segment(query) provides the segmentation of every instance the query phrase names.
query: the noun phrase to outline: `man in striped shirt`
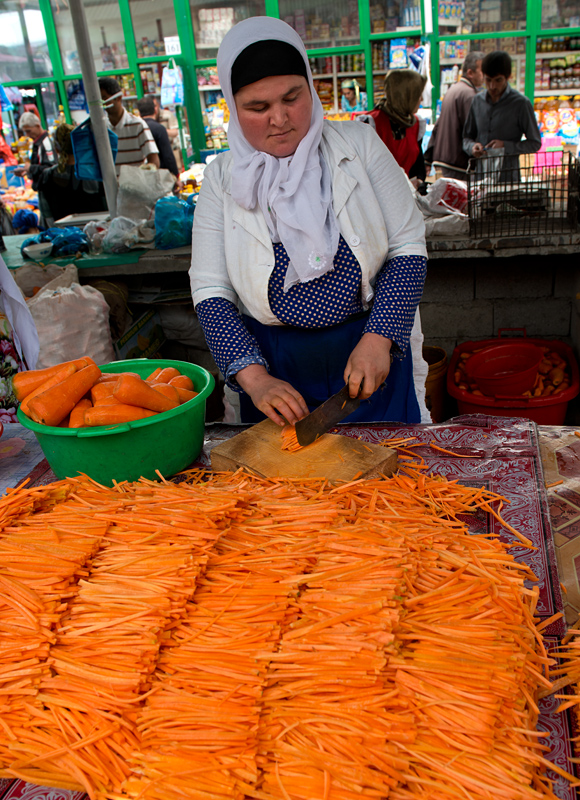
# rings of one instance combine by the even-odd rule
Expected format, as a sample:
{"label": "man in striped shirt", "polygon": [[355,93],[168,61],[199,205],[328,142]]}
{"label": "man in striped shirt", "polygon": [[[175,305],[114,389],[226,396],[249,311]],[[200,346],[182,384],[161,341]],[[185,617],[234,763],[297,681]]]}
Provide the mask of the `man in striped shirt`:
{"label": "man in striped shirt", "polygon": [[144,120],[129,113],[124,107],[122,101],[122,91],[120,85],[115,79],[107,77],[99,79],[99,85],[104,107],[108,115],[111,129],[118,135],[118,150],[116,160],[116,170],[119,175],[121,165],[139,166],[145,161],[153,164],[159,169],[160,161],[157,147],[147,124]]}

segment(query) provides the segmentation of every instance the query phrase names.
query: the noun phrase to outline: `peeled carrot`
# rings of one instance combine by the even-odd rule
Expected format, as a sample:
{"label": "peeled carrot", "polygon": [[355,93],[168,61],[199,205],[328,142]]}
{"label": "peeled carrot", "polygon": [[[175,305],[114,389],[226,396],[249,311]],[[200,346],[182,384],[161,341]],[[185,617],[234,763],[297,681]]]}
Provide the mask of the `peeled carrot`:
{"label": "peeled carrot", "polygon": [[87,398],[82,398],[71,411],[69,421],[68,427],[74,428],[87,427],[84,418],[86,409],[92,408],[91,400]]}
{"label": "peeled carrot", "polygon": [[31,370],[18,373],[12,377],[12,384],[14,393],[17,399],[21,401],[29,394],[47,380],[66,366],[73,363],[78,371],[93,362],[89,357],[84,357],[47,368],[38,370]]}
{"label": "peeled carrot", "polygon": [[195,391],[190,391],[186,389],[176,386],[176,389],[179,397],[180,403],[184,403],[196,397],[199,393]]}
{"label": "peeled carrot", "polygon": [[142,379],[126,375],[120,377],[115,385],[114,396],[119,402],[148,409],[152,411],[161,412],[167,411],[178,406],[179,402],[171,400],[158,392]]}
{"label": "peeled carrot", "polygon": [[74,363],[69,363],[28,394],[21,403],[20,408],[27,416],[31,417],[29,406],[30,401],[36,396],[57,385],[70,376],[77,372],[77,368]]}
{"label": "peeled carrot", "polygon": [[147,380],[151,383],[168,383],[172,378],[180,376],[179,372],[176,368],[172,367],[165,367],[167,368],[160,369],[159,373],[153,378],[149,377]]}
{"label": "peeled carrot", "polygon": [[176,387],[166,383],[154,383],[153,386],[154,390],[160,393],[172,401],[175,402],[179,405],[181,401]]}
{"label": "peeled carrot", "polygon": [[94,385],[101,374],[99,368],[95,365],[89,365],[75,373],[59,384],[37,396],[30,401],[30,411],[32,419],[41,424],[56,426],[65,418],[79,401]]}
{"label": "peeled carrot", "polygon": [[101,400],[104,398],[112,398],[115,382],[109,381],[102,383],[99,381],[91,388],[90,393],[92,403],[95,404],[97,400]]}
{"label": "peeled carrot", "polygon": [[186,375],[180,374],[175,377],[170,379],[169,382],[170,385],[185,389],[192,391],[194,390],[194,385],[192,380]]}
{"label": "peeled carrot", "polygon": [[151,383],[153,383],[159,374],[161,373],[162,369],[161,367],[157,367],[146,379],[146,382]]}
{"label": "peeled carrot", "polygon": [[86,426],[90,427],[116,424],[143,419],[155,415],[156,412],[133,405],[129,405],[121,403],[97,406],[87,410],[86,409],[84,417]]}
{"label": "peeled carrot", "polygon": [[132,375],[136,377],[140,377],[138,373],[132,372],[123,372],[121,373],[101,373],[101,377],[99,379],[98,384],[109,382],[113,382],[117,381],[120,376],[124,374]]}

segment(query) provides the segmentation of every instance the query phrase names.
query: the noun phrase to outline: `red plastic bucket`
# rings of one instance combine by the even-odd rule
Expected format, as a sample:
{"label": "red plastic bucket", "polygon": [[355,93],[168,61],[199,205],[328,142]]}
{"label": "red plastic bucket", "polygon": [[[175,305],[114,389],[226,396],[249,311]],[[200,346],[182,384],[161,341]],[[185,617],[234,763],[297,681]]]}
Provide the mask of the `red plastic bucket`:
{"label": "red plastic bucket", "polygon": [[561,341],[525,337],[525,342],[541,347],[548,347],[565,359],[570,368],[571,380],[569,388],[556,395],[535,398],[521,397],[506,398],[502,397],[484,397],[459,388],[454,381],[454,375],[461,354],[501,343],[506,344],[522,344],[522,338],[505,338],[480,341],[468,341],[456,347],[451,357],[447,377],[447,390],[450,396],[457,399],[459,414],[486,414],[497,416],[527,418],[539,424],[560,425],[564,423],[568,403],[580,393],[580,377],[576,360],[571,347]]}
{"label": "red plastic bucket", "polygon": [[505,396],[521,395],[533,387],[539,365],[543,357],[543,352],[540,347],[528,342],[520,342],[512,344],[501,343],[485,347],[474,354],[466,360],[464,366],[467,374],[478,386],[481,392],[492,397],[500,395]]}

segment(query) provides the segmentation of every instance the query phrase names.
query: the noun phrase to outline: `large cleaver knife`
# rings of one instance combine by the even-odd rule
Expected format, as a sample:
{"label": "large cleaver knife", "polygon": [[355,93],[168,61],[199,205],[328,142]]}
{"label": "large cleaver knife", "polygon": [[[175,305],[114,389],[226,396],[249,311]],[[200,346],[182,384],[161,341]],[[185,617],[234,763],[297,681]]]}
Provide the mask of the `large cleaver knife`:
{"label": "large cleaver knife", "polygon": [[339,422],[357,409],[361,401],[359,397],[351,399],[349,395],[349,388],[346,384],[339,392],[331,397],[307,416],[295,424],[295,430],[298,441],[301,446],[309,445]]}

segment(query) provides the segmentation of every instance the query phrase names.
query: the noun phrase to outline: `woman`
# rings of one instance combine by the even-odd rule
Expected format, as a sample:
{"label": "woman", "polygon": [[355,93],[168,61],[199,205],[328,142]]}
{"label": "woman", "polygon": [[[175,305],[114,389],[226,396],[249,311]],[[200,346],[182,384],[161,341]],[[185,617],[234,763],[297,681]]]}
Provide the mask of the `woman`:
{"label": "woman", "polygon": [[[242,422],[258,421],[265,415],[281,425],[296,422],[348,382],[351,396],[365,400],[348,421],[430,421],[422,399],[420,407],[413,379],[413,358],[408,344],[426,272],[424,225],[402,171],[368,126],[323,121],[323,109],[314,89],[303,41],[289,25],[273,18],[259,17],[240,22],[226,34],[218,53],[218,75],[230,112],[228,139],[231,150],[218,156],[206,169],[193,223],[191,282],[193,301],[208,344],[230,387],[240,392]],[[415,349],[416,365],[425,372],[417,381],[424,386],[427,367]],[[420,349],[418,321],[414,332]]]}
{"label": "woman", "polygon": [[376,131],[416,187],[425,180],[426,174],[425,164],[421,144],[425,129],[425,121],[415,116],[420,106],[426,78],[413,69],[392,70],[385,78],[385,96],[362,121],[370,121],[368,117],[372,118]]}
{"label": "woman", "polygon": [[362,91],[360,85],[356,79],[348,79],[341,82],[341,88],[342,92],[341,103],[341,109],[345,112],[358,112],[367,110],[367,93]]}
{"label": "woman", "polygon": [[70,133],[75,127],[62,122],[56,129],[54,139],[58,160],[57,164],[44,170],[38,178],[39,198],[43,205],[42,213],[50,227],[54,221],[73,214],[107,211],[107,207],[103,184],[97,181],[87,180],[79,180],[74,173],[74,157]]}

